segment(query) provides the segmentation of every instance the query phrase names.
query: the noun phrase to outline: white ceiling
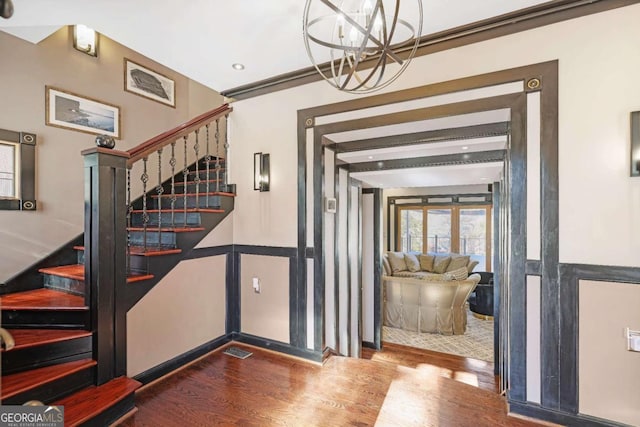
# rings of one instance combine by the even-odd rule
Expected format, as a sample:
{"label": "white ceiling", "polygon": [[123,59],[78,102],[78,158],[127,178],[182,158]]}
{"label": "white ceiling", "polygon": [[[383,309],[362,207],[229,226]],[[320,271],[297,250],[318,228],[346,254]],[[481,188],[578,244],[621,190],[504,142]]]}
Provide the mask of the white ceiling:
{"label": "white ceiling", "polygon": [[393,188],[419,187],[450,186],[482,184],[499,181],[503,167],[503,162],[492,162],[479,164],[457,165],[434,167],[394,170],[362,172],[352,173],[352,177],[362,181],[370,187]]}
{"label": "white ceiling", "polygon": [[[164,0],[14,0],[15,14],[10,20],[0,19],[0,29],[35,43],[45,38],[63,25],[85,24],[126,46],[215,90],[222,91],[310,66],[302,40],[302,19],[305,1],[301,0],[190,0],[186,1]],[[423,35],[440,31],[545,2],[540,0],[422,0],[424,9]],[[246,70],[236,71],[230,67],[234,62],[246,65]]]}

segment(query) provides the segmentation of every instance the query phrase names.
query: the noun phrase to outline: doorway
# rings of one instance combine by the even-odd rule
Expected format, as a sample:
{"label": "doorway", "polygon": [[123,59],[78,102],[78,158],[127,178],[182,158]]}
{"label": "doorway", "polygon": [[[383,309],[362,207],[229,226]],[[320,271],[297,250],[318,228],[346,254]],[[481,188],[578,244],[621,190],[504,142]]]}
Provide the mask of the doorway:
{"label": "doorway", "polygon": [[[335,296],[336,246],[334,241],[333,252],[327,250],[331,215],[325,208],[327,200],[335,196],[335,182],[328,185],[326,169],[329,165],[326,148],[334,150],[334,167],[347,168],[349,176],[388,169],[409,169],[417,167],[449,166],[464,163],[486,163],[497,157],[495,152],[473,153],[469,155],[444,155],[411,159],[388,159],[345,164],[336,161],[338,149],[363,152],[362,147],[407,146],[407,139],[399,138],[393,143],[386,132],[395,127],[406,127],[425,120],[445,120],[449,117],[509,110],[510,143],[506,159],[505,175],[509,178],[505,185],[501,208],[507,233],[500,263],[502,283],[493,284],[500,295],[500,311],[504,316],[499,333],[500,355],[497,367],[505,387],[509,384],[509,398],[521,401],[526,400],[527,382],[540,381],[539,370],[528,370],[527,357],[541,352],[540,337],[528,333],[527,310],[541,301],[527,300],[527,288],[536,281],[529,281],[530,276],[542,276],[543,296],[557,284],[550,269],[557,264],[557,239],[542,242],[541,236],[557,233],[557,153],[557,104],[557,62],[551,62],[483,75],[299,111],[299,157],[298,251],[297,288],[304,286],[307,298],[297,303],[297,312],[307,312],[308,323],[301,325],[311,349],[320,353],[335,343],[335,303],[332,310],[328,301]],[[527,128],[527,122],[532,123],[528,114],[534,110],[538,115],[538,126]],[[531,146],[533,128],[537,134],[538,147]],[[429,130],[413,129],[405,135],[415,135]],[[544,221],[534,222],[541,212],[545,212]],[[543,311],[549,312],[555,303],[550,301],[552,305],[543,307]],[[542,84],[541,75],[548,79],[549,85]],[[541,116],[548,120],[544,127],[540,124]],[[545,186],[539,185],[544,175]]]}

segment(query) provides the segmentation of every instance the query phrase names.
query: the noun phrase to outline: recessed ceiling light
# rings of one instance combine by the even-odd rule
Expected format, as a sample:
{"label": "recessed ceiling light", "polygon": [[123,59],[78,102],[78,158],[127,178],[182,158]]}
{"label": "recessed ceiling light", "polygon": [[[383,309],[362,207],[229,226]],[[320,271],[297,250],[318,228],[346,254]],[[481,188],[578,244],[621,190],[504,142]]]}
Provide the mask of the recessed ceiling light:
{"label": "recessed ceiling light", "polygon": [[239,63],[234,63],[233,65],[232,63],[232,68],[239,71],[245,69],[245,66],[243,64]]}
{"label": "recessed ceiling light", "polygon": [[375,157],[373,156],[368,156],[368,159],[372,159]]}
{"label": "recessed ceiling light", "polygon": [[488,179],[489,178],[483,177],[482,177],[479,179],[484,181]]}
{"label": "recessed ceiling light", "polygon": [[470,148],[467,146],[462,146],[461,149],[463,150],[467,150]]}

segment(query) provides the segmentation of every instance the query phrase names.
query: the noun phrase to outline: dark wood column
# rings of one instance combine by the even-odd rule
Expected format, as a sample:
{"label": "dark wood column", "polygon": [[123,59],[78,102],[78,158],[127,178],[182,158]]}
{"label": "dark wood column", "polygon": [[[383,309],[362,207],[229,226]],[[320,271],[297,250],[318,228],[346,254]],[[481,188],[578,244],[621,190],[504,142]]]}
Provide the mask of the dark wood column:
{"label": "dark wood column", "polygon": [[126,281],[126,164],[129,153],[102,148],[92,148],[82,152],[85,166],[85,234],[84,232],[86,301],[91,309],[91,327],[94,335],[93,342],[93,354],[98,363],[96,371],[96,384],[102,384],[115,377],[126,374],[126,312],[117,309],[118,296],[123,294]]}

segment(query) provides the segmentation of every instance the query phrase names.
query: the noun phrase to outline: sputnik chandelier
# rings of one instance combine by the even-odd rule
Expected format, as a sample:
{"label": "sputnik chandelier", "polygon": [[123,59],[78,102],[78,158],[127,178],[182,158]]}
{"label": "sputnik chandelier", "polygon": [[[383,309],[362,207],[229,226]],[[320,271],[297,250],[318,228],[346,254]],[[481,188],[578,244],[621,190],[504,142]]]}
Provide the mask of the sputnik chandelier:
{"label": "sputnik chandelier", "polygon": [[311,62],[326,81],[339,90],[352,93],[369,93],[383,88],[394,82],[407,67],[416,52],[422,30],[423,15],[422,0],[306,0],[303,23],[303,31],[305,46]]}

